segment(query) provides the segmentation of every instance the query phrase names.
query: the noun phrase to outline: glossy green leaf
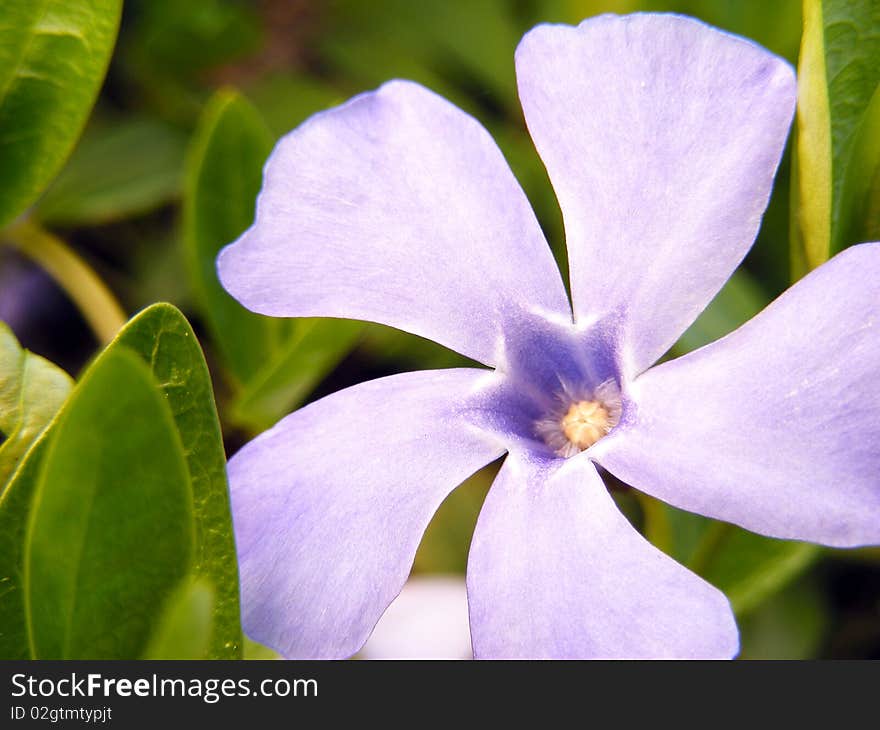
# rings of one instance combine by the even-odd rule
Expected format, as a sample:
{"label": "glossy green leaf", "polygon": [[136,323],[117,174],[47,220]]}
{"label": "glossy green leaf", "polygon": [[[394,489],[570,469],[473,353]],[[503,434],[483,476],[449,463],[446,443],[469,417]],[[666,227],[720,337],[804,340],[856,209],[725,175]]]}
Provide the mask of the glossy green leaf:
{"label": "glossy green leaf", "polygon": [[183,446],[192,494],[195,541],[193,560],[193,574],[206,580],[213,586],[215,598],[213,604],[213,630],[209,658],[239,658],[241,650],[241,633],[239,615],[238,575],[226,477],[226,462],[210,377],[199,343],[185,317],[170,304],[155,304],[132,319],[109,346],[104,356],[120,350],[133,350],[147,363],[171,411]]}
{"label": "glossy green leaf", "polygon": [[191,581],[186,579],[170,597],[165,607],[160,621],[143,656],[144,659],[187,660],[208,658],[212,634],[212,620],[214,612],[214,591],[208,582],[204,580]]}
{"label": "glossy green leaf", "polygon": [[181,187],[185,137],[173,127],[147,119],[137,118],[109,126],[105,123],[89,127],[61,174],[37,203],[35,214],[44,223],[55,225],[90,225],[101,224],[149,212],[179,195]]}
{"label": "glossy green leaf", "polygon": [[258,374],[246,384],[232,404],[230,415],[235,422],[256,432],[264,430],[303,402],[308,395],[357,343],[364,328],[363,323],[349,320],[321,319],[297,319],[295,333]]}
{"label": "glossy green leaf", "polygon": [[0,321],[0,438],[0,510],[4,509],[3,496],[6,486],[27,451],[49,423],[63,403],[73,386],[71,378],[62,370],[48,361],[21,348],[11,330]]}
{"label": "glossy green leaf", "polygon": [[234,240],[253,222],[255,202],[262,182],[262,166],[272,147],[272,137],[257,113],[242,97],[231,91],[221,91],[214,96],[204,113],[191,145],[187,160],[184,199],[184,238],[192,281],[213,339],[217,344],[229,369],[238,382],[247,382],[261,369],[274,352],[279,342],[284,321],[252,314],[227,294],[220,284],[216,272],[216,256],[221,248]]}
{"label": "glossy green leaf", "polygon": [[84,125],[98,92],[112,52],[121,13],[121,0],[4,0],[0,20],[0,226],[6,224],[32,203],[57,173],[70,152]]}
{"label": "glossy green leaf", "polygon": [[819,265],[849,242],[842,237],[852,224],[840,216],[847,206],[843,205],[844,185],[850,164],[863,165],[864,160],[854,156],[857,134],[880,79],[880,0],[804,0],[804,27],[799,64],[798,101],[795,152],[793,159],[792,222],[792,260],[795,274],[800,275]]}
{"label": "glossy green leaf", "polygon": [[104,353],[87,371],[60,413],[45,452],[28,525],[25,558],[25,599],[32,655],[37,658],[132,658],[143,651],[164,605],[180,580],[189,572],[193,556],[192,500],[183,448],[170,409],[147,366],[136,354],[120,350]]}

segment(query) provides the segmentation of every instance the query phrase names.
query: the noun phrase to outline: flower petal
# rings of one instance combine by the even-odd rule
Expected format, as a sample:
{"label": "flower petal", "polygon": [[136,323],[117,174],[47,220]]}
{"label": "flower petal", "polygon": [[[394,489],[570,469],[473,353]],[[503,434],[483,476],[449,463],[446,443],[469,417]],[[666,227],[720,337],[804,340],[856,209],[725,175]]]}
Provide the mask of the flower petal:
{"label": "flower petal", "polygon": [[460,369],[407,373],[365,383],[333,394],[294,413],[238,451],[228,464],[241,581],[243,626],[247,635],[291,658],[349,657],[362,646],[380,616],[404,585],[420,540],[433,513],[450,491],[472,473],[503,454],[503,448],[468,425],[467,403],[479,393],[487,373],[478,370]]}
{"label": "flower petal", "polygon": [[749,322],[726,337],[688,355],[649,370],[634,382],[630,396],[636,406],[636,416],[594,447],[594,458],[626,483],[684,509],[731,522],[772,537],[807,540],[840,547],[880,542],[880,242],[851,247],[807,276]]}
{"label": "flower petal", "polygon": [[330,110],[316,115],[281,140],[267,163],[254,226],[219,255],[218,268],[223,286],[245,306],[260,313],[277,316],[324,316],[377,321],[426,337],[493,366],[503,337],[515,336],[523,311],[545,313],[571,321],[570,309],[562,280],[530,205],[491,137],[478,122],[446,101],[415,83],[394,81]]}
{"label": "flower petal", "polygon": [[393,601],[375,627],[359,655],[363,659],[472,659],[472,651],[468,620],[467,594],[464,577],[457,575],[418,575],[410,578],[397,598]]}
{"label": "flower petal", "polygon": [[682,16],[638,14],[624,17],[604,15],[584,22],[578,27],[540,25],[525,36],[515,54],[519,88],[527,124],[555,188],[564,217],[571,272],[571,285],[576,319],[586,322],[609,317],[620,322],[625,374],[632,377],[646,368],[668,349],[718,291],[752,245],[768,200],[794,109],[796,84],[789,64],[752,43]]}
{"label": "flower petal", "polygon": [[566,460],[558,470],[525,454],[512,452],[507,458],[480,514],[469,556],[468,579],[471,630],[476,658],[639,658],[660,657],[729,658],[738,651],[738,634],[729,604],[723,594],[650,545],[631,526],[616,507],[591,462],[584,455]]}

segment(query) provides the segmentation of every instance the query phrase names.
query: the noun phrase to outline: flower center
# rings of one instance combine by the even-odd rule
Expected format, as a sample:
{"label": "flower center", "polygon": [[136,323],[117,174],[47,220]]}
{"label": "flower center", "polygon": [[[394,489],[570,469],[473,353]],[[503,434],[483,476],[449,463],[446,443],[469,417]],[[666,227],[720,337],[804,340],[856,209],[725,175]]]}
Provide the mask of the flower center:
{"label": "flower center", "polygon": [[621,396],[619,388],[614,380],[607,380],[591,391],[572,392],[568,387],[556,396],[557,407],[551,408],[547,415],[535,423],[536,434],[559,456],[569,458],[589,448],[610,432],[620,421],[622,406]]}
{"label": "flower center", "polygon": [[568,441],[580,450],[584,450],[590,447],[611,430],[611,420],[609,412],[600,402],[583,400],[572,404],[562,419],[560,424],[562,432]]}

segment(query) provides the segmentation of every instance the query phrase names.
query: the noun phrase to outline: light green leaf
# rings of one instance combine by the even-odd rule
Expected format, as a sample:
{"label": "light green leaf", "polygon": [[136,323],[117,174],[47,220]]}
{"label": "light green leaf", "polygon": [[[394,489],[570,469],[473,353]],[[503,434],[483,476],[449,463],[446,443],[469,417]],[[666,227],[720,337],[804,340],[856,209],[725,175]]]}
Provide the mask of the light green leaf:
{"label": "light green leaf", "polygon": [[185,137],[173,127],[147,119],[134,118],[111,126],[105,123],[88,127],[80,143],[60,175],[37,203],[35,214],[44,223],[54,225],[95,225],[149,212],[174,198],[180,193],[185,143]]}
{"label": "light green leaf", "polygon": [[275,660],[283,658],[277,652],[246,637],[245,636],[243,652],[243,658],[246,660]]}
{"label": "light green leaf", "polygon": [[30,205],[56,174],[67,157],[80,133],[100,88],[116,38],[121,11],[121,0],[4,0],[0,22],[0,226],[5,225]]}
{"label": "light green leaf", "polygon": [[246,384],[232,403],[230,416],[236,423],[256,432],[266,429],[294,408],[300,405],[315,387],[342,359],[358,341],[364,327],[363,323],[349,320],[319,319],[297,319],[294,334],[260,372]]}
{"label": "light green leaf", "polygon": [[104,353],[87,371],[60,413],[45,452],[28,524],[25,557],[25,599],[32,655],[37,658],[131,658],[141,654],[169,595],[191,567],[193,554],[192,500],[183,449],[170,409],[146,365],[134,353],[121,350]]}
{"label": "light green leaf", "polygon": [[216,272],[216,257],[222,247],[236,239],[253,222],[255,202],[261,185],[263,164],[272,147],[272,136],[252,106],[234,91],[220,91],[214,96],[203,114],[187,157],[184,196],[184,241],[190,267],[191,278],[212,337],[237,382],[245,382],[255,376],[275,351],[282,335],[283,321],[250,313],[227,294],[220,284]]}
{"label": "light green leaf", "polygon": [[880,0],[804,0],[804,27],[799,64],[798,107],[793,164],[792,213],[792,262],[795,275],[799,276],[824,262],[834,253],[851,242],[843,239],[843,233],[851,228],[851,222],[841,218],[842,211],[854,213],[843,204],[845,182],[850,164],[862,166],[865,161],[854,156],[857,133],[880,78]]}
{"label": "light green leaf", "polygon": [[168,601],[158,626],[150,640],[149,645],[143,656],[144,659],[187,660],[207,658],[211,642],[214,592],[209,583],[204,580],[192,581],[185,579]]}
{"label": "light green leaf", "polygon": [[7,485],[25,454],[54,416],[73,387],[72,379],[62,370],[48,361],[21,348],[11,330],[0,321],[0,436],[4,439],[0,444],[0,510],[4,509],[3,496]]}
{"label": "light green leaf", "polygon": [[239,611],[238,575],[226,477],[226,462],[210,377],[199,343],[185,317],[170,304],[155,304],[132,319],[108,347],[105,356],[119,350],[133,350],[147,363],[171,411],[182,443],[191,487],[195,538],[193,561],[193,574],[206,580],[214,587],[213,628],[209,658],[240,658],[241,638]]}

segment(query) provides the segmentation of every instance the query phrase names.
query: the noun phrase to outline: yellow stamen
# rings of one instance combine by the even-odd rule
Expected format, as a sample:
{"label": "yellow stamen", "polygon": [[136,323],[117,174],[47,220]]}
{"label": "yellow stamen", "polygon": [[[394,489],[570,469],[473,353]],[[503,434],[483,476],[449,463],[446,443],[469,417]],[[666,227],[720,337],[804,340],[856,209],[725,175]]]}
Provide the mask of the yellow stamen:
{"label": "yellow stamen", "polygon": [[572,404],[560,423],[564,435],[571,444],[582,450],[587,449],[608,433],[612,425],[608,410],[599,402],[583,400]]}

